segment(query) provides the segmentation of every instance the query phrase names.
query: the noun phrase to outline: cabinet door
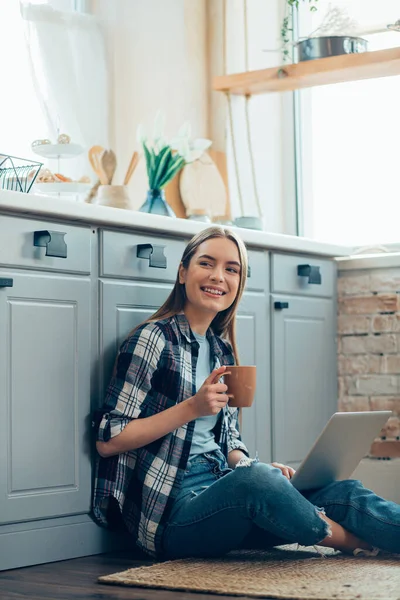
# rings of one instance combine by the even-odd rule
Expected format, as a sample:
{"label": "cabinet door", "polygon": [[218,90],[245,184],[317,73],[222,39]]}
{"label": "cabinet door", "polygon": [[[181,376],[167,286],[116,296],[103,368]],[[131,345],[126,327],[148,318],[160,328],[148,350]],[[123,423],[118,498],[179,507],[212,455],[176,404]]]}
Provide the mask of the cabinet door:
{"label": "cabinet door", "polygon": [[89,442],[91,322],[90,315],[90,279],[50,275],[24,274],[0,271],[0,276],[13,279],[13,287],[0,287],[0,522],[4,523],[90,512],[91,492],[91,467]]}
{"label": "cabinet door", "polygon": [[152,315],[164,302],[172,289],[172,285],[157,283],[132,283],[101,280],[100,285],[101,319],[100,326],[100,361],[101,401],[102,401],[112,374],[114,364],[119,347],[130,331]]}
{"label": "cabinet door", "polygon": [[259,459],[264,462],[271,462],[271,416],[270,377],[269,316],[268,294],[246,291],[243,296],[239,307],[237,319],[237,340],[240,363],[241,365],[257,365],[257,385],[256,396],[251,408],[241,408],[241,432],[242,438],[249,450],[251,456],[258,452]]}
{"label": "cabinet door", "polygon": [[[271,295],[272,320],[272,390],[273,422],[273,460],[287,464],[296,468],[305,457],[331,415],[336,411],[337,403],[336,334],[336,318],[335,301],[331,299],[295,297]],[[279,308],[279,303],[288,303],[288,308]]]}

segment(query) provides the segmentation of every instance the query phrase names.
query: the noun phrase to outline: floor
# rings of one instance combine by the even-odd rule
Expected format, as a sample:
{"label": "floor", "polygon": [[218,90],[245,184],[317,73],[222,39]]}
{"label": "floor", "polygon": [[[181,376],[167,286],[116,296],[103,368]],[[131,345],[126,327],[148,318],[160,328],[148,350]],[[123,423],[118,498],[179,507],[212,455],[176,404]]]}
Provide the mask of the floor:
{"label": "floor", "polygon": [[[195,593],[104,585],[97,582],[98,576],[109,574],[137,566],[152,565],[151,559],[145,558],[138,559],[138,556],[127,552],[98,555],[0,572],[0,600],[101,600],[125,599],[136,600],[194,600],[204,598],[208,600],[232,600],[232,596]],[[235,597],[235,600],[243,600],[247,597]]]}

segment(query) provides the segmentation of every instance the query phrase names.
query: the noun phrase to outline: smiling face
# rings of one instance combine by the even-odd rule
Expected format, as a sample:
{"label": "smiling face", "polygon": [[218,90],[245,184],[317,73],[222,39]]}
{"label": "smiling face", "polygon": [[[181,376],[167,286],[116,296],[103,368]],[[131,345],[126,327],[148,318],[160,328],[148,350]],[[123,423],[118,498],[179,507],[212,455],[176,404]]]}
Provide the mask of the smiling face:
{"label": "smiling face", "polygon": [[238,249],[235,243],[230,239],[218,237],[219,238],[211,238],[200,244],[192,258],[187,269],[181,265],[179,271],[179,283],[185,284],[186,300],[184,311],[190,322],[203,323],[206,330],[217,313],[225,310],[231,306],[235,299],[239,288],[241,267]]}

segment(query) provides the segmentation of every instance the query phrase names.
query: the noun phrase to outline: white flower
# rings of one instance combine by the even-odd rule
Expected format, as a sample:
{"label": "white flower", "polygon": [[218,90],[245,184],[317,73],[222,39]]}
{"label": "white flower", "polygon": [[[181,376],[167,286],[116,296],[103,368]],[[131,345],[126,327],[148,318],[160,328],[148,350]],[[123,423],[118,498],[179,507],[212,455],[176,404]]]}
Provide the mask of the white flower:
{"label": "white flower", "polygon": [[153,142],[154,144],[158,144],[161,139],[163,138],[165,123],[165,115],[163,111],[159,110],[158,110],[155,117],[153,131]]}
{"label": "white flower", "polygon": [[143,125],[139,124],[137,128],[137,135],[136,133],[137,140],[140,145],[142,145],[147,142],[147,136],[144,128]]}
{"label": "white flower", "polygon": [[[189,121],[186,121],[180,128],[177,136],[168,143],[163,136],[165,121],[165,115],[163,111],[159,110],[156,115],[154,122],[153,133],[153,140],[149,141],[154,149],[158,152],[168,144],[172,150],[176,150],[184,159],[186,163],[192,162],[200,158],[205,151],[211,146],[212,141],[204,138],[190,139],[191,135],[191,126]],[[141,145],[149,143],[144,127],[138,124],[137,133],[137,140]]]}
{"label": "white flower", "polygon": [[208,139],[204,138],[198,138],[189,142],[189,149],[190,147],[189,155],[185,159],[186,162],[192,162],[200,158],[207,149],[212,145],[212,141]]}
{"label": "white flower", "polygon": [[211,146],[212,142],[211,140],[203,138],[199,138],[191,141],[187,133],[190,133],[190,124],[186,123],[179,129],[178,136],[170,141],[170,147],[178,152],[185,160],[185,162],[192,162],[200,158],[204,152]]}
{"label": "white flower", "polygon": [[184,159],[190,153],[189,139],[185,137],[177,137],[170,141],[170,145],[171,149],[176,150]]}
{"label": "white flower", "polygon": [[191,125],[189,121],[186,121],[180,128],[178,132],[178,137],[180,137],[190,139],[191,135]]}

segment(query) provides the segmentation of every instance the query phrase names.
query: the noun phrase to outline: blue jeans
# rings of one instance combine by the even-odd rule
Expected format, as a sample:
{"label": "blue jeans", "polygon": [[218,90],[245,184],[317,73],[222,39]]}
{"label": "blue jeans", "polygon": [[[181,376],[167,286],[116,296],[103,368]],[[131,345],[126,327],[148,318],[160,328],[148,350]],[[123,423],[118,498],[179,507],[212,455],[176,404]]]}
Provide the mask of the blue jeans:
{"label": "blue jeans", "polygon": [[254,462],[248,467],[230,469],[222,452],[216,451],[199,455],[189,461],[179,493],[174,503],[163,538],[163,558],[170,559],[188,557],[217,557],[237,548],[266,548],[282,544],[297,543],[307,546],[318,544],[328,535],[329,526],[318,514],[322,512],[345,528],[371,545],[390,552],[400,553],[400,505],[380,498],[356,480],[337,481],[323,488],[299,493],[278,468],[259,462]]}

